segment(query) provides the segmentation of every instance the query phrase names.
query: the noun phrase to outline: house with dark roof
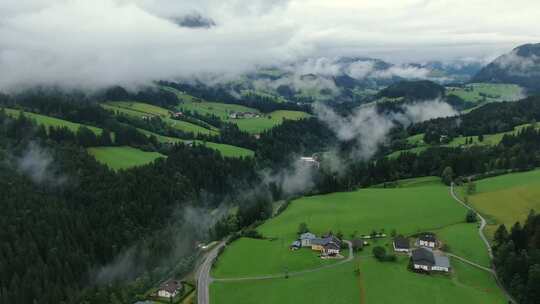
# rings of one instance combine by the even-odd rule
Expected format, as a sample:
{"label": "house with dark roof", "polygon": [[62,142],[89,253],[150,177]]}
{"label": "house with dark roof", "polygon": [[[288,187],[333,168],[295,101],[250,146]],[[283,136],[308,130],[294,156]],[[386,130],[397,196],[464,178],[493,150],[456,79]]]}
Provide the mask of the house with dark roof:
{"label": "house with dark roof", "polygon": [[434,234],[430,233],[424,233],[426,234],[422,234],[418,239],[418,245],[421,246],[431,248],[435,248],[438,246],[438,242]]}
{"label": "house with dark roof", "polygon": [[341,242],[337,237],[331,236],[326,236],[328,237],[320,238],[316,238],[311,240],[311,246],[312,250],[319,251],[324,255],[328,254],[329,253],[335,254],[339,254],[341,247]]}
{"label": "house with dark roof", "polygon": [[331,242],[324,245],[323,244],[323,249],[322,253],[323,255],[332,256],[336,255],[340,253],[340,246],[333,242]]}
{"label": "house with dark roof", "polygon": [[164,298],[173,298],[181,292],[183,288],[183,284],[181,282],[174,280],[171,279],[161,284],[157,292],[157,296]]}
{"label": "house with dark roof", "polygon": [[432,271],[449,272],[451,267],[448,257],[439,254],[435,254],[431,249],[427,248],[420,248],[413,250],[411,256],[413,268],[416,270],[431,272]]}
{"label": "house with dark roof", "polygon": [[311,241],[316,238],[317,238],[315,234],[308,232],[301,234],[300,237],[301,246],[304,247],[310,247],[311,245]]}
{"label": "house with dark roof", "polygon": [[408,253],[410,250],[410,244],[409,239],[401,236],[395,237],[393,243],[394,251],[399,252],[404,252]]}

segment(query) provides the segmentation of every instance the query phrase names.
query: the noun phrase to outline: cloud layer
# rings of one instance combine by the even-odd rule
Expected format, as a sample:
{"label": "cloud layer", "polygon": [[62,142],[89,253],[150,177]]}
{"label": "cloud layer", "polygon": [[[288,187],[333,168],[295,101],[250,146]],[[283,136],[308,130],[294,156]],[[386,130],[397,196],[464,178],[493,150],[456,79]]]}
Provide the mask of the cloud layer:
{"label": "cloud layer", "polygon": [[[5,90],[39,84],[93,89],[113,84],[133,86],[159,79],[170,79],[210,73],[234,75],[260,65],[269,65],[309,57],[328,57],[346,55],[364,55],[399,61],[438,59],[463,56],[483,57],[501,53],[518,44],[540,40],[540,25],[532,12],[540,10],[540,2],[533,0],[520,0],[511,2],[500,0],[453,1],[447,0],[360,1],[286,0],[275,1],[253,0],[201,0],[197,1],[151,0],[4,0],[0,5],[0,88]],[[181,27],[177,21],[189,16],[200,16],[202,20],[210,20],[216,25],[209,27]],[[411,69],[395,72],[407,75],[418,75],[422,70]],[[370,67],[358,66],[353,73],[360,77]]]}

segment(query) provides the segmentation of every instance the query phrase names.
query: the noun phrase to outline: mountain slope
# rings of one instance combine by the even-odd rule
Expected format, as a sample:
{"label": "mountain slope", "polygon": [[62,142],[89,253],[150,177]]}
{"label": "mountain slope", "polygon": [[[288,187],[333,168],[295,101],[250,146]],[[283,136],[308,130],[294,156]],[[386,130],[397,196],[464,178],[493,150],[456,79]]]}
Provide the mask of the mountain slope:
{"label": "mountain slope", "polygon": [[517,84],[526,88],[531,91],[536,92],[540,92],[540,43],[535,44],[526,44],[513,49],[512,51],[497,58],[491,63],[481,70],[478,73],[472,80],[472,82],[510,83]]}

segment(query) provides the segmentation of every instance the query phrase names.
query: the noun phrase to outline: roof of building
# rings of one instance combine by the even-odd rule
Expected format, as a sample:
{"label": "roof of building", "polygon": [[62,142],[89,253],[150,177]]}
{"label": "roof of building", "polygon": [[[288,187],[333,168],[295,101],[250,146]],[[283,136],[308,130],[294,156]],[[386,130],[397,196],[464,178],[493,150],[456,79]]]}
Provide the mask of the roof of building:
{"label": "roof of building", "polygon": [[441,267],[450,268],[450,262],[448,257],[446,256],[438,255],[434,255],[435,261],[435,266]]}
{"label": "roof of building", "polygon": [[413,262],[416,264],[426,265],[431,266],[435,265],[435,258],[432,250],[431,250],[427,248],[420,248],[413,250],[412,255]]}
{"label": "roof of building", "polygon": [[332,249],[339,250],[340,248],[341,247],[336,244],[332,242],[328,243],[322,246],[326,249]]}
{"label": "roof of building", "polygon": [[394,239],[394,244],[395,248],[405,249],[409,249],[410,248],[410,244],[409,239],[404,237],[399,236],[395,238]]}
{"label": "roof of building", "polygon": [[304,233],[300,235],[300,239],[315,239],[316,237],[317,236],[312,233],[308,232]]}
{"label": "roof of building", "polygon": [[360,239],[356,238],[358,239],[353,239],[351,242],[353,247],[358,248],[362,248],[364,244],[364,241],[361,239]]}
{"label": "roof of building", "polygon": [[171,279],[162,284],[161,283],[160,290],[166,291],[170,293],[173,293],[178,290],[182,288],[182,283],[178,281],[174,280]]}
{"label": "roof of building", "polygon": [[311,242],[312,244],[317,245],[323,245],[323,246],[330,243],[335,243],[338,247],[341,245],[341,241],[337,238],[333,236],[328,236],[330,237],[316,238],[312,239]]}
{"label": "roof of building", "polygon": [[424,233],[426,234],[422,234],[419,238],[420,240],[430,242],[435,242],[437,241],[435,235],[430,233]]}

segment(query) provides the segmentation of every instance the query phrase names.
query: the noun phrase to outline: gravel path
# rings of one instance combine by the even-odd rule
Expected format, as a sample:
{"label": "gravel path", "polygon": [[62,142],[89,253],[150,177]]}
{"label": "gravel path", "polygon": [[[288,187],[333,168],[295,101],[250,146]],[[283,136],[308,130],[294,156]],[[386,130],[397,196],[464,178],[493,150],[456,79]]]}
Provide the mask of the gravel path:
{"label": "gravel path", "polygon": [[[487,223],[484,217],[473,208],[464,202],[456,195],[453,182],[450,187],[450,194],[455,200],[466,208],[474,212],[481,221],[481,224],[478,230],[479,235],[485,244],[487,249],[490,260],[493,260],[493,255],[492,251],[491,246],[484,233],[484,229]],[[504,287],[500,281],[497,275],[495,267],[492,262],[492,268],[488,270],[493,276],[496,282],[499,287],[503,292],[510,303],[516,304],[517,303]],[[448,254],[450,255],[472,265],[487,270],[484,267],[472,262],[460,257],[454,255]]]}

